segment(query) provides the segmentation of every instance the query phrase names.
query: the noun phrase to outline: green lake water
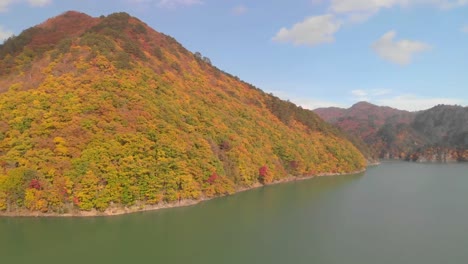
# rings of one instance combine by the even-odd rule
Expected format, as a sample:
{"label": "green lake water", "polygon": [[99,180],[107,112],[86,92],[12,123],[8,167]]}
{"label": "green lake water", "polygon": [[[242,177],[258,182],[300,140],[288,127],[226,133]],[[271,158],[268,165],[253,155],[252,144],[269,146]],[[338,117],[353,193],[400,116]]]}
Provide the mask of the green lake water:
{"label": "green lake water", "polygon": [[192,207],[177,208],[112,217],[82,218],[0,218],[0,263],[10,264],[17,263],[116,263],[188,263],[214,264],[227,263],[283,264],[302,263],[327,264],[332,263],[355,264],[373,264],[400,263],[417,264],[468,263],[468,164],[425,164],[389,162],[376,167],[372,167],[364,174],[344,176],[322,177],[261,188],[201,203]]}

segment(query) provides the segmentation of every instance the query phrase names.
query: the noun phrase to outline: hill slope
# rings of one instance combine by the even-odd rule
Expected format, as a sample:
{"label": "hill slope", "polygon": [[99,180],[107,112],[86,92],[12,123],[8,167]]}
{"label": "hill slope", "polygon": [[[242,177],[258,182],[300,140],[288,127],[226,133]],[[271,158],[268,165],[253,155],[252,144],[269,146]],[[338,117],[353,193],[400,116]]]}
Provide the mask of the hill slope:
{"label": "hill slope", "polygon": [[139,20],[123,12],[95,18],[76,12],[67,12],[6,41],[0,48],[0,210],[9,211],[24,210],[61,213],[76,210],[104,210],[117,206],[148,205],[187,199],[198,199],[231,193],[238,189],[282,179],[290,175],[309,175],[350,172],[363,169],[366,163],[359,151],[334,128],[324,122],[315,114],[263,92],[212,66],[208,58],[189,52],[172,38],[155,31]]}
{"label": "hill slope", "polygon": [[330,108],[315,109],[315,112],[327,121],[336,125],[348,133],[358,136],[370,146],[375,156],[382,158],[391,158],[427,161],[441,161],[456,160],[463,161],[468,159],[468,107],[439,105],[428,110],[417,112],[408,112],[386,107],[379,107],[366,102],[362,102],[354,105],[350,109]]}

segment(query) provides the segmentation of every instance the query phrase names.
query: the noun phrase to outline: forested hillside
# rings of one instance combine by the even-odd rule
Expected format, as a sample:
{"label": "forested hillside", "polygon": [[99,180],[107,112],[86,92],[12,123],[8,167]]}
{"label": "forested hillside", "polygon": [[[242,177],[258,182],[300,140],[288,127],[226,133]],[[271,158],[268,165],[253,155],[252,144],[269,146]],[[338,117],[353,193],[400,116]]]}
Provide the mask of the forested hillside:
{"label": "forested hillside", "polygon": [[337,126],[343,130],[358,137],[367,143],[374,156],[381,158],[403,159],[417,161],[468,161],[468,108],[459,106],[439,105],[425,111],[413,112],[403,111],[387,107],[379,107],[366,102],[360,102],[349,109],[331,108],[316,109],[315,112],[327,121]]}
{"label": "forested hillside", "polygon": [[267,184],[291,175],[295,176],[351,172],[365,168],[365,160],[359,151],[334,128],[324,122],[315,114],[272,96],[214,67],[206,56],[188,51],[171,37],[155,31],[139,20],[123,12],[96,18],[77,12],[68,12],[22,32],[19,36],[8,39],[0,48],[0,211],[24,210],[61,213],[77,210],[104,210],[116,206],[149,205],[186,199],[198,199],[228,194],[259,183]]}

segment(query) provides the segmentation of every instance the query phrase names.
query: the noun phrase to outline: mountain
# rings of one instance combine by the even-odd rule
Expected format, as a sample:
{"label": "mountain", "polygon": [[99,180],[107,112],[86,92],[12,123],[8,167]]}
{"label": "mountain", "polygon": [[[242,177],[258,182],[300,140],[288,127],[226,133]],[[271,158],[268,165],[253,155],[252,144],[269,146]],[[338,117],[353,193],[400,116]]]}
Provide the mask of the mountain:
{"label": "mountain", "polygon": [[352,118],[358,120],[370,120],[376,126],[382,126],[388,118],[396,116],[400,116],[410,118],[411,114],[410,112],[400,110],[388,107],[383,107],[377,106],[367,102],[358,102],[348,109],[346,109],[335,107],[323,108],[319,108],[313,111],[318,114],[324,119],[331,122],[335,122],[346,117]]}
{"label": "mountain", "polygon": [[426,143],[425,147],[416,149],[408,159],[414,160],[431,161],[435,160],[440,161],[468,161],[468,107],[445,105],[438,105],[428,110],[416,113],[415,119],[412,123],[412,128],[423,136]]}
{"label": "mountain", "polygon": [[387,107],[378,106],[365,102],[360,102],[347,109],[332,107],[313,110],[326,121],[335,125],[344,131],[358,137],[369,145],[373,157],[428,161],[445,161],[456,160],[461,161],[468,160],[468,108],[459,106],[439,105],[428,110],[416,112],[409,112]]}
{"label": "mountain", "polygon": [[[404,143],[392,144],[397,137],[393,137],[394,132],[405,133],[407,128],[414,118],[413,114],[407,111],[403,111],[388,107],[382,107],[371,104],[367,102],[358,102],[349,109],[345,109],[333,107],[327,108],[321,108],[314,110],[318,115],[328,122],[334,124],[346,132],[359,138],[369,145],[371,149],[371,157],[378,158],[383,156],[389,152],[397,155],[401,151],[400,147]],[[407,135],[399,138],[404,139],[410,138],[417,141],[411,133]],[[386,132],[392,130],[392,135]],[[391,136],[392,138],[387,138]]]}
{"label": "mountain", "polygon": [[413,124],[413,128],[425,136],[430,144],[442,145],[455,147],[457,146],[465,148],[468,147],[468,107],[444,105],[439,105],[427,110],[416,114]]}
{"label": "mountain", "polygon": [[0,48],[0,212],[32,211],[62,213],[90,210],[107,211],[122,207],[143,209],[148,206],[186,200],[197,200],[232,193],[238,190],[297,176],[353,172],[365,168],[365,158],[337,129],[323,121],[314,113],[266,93],[211,65],[210,59],[187,50],[174,39],[154,30],[141,21],[125,13],[117,13],[97,18],[71,11],[50,19],[7,40]]}

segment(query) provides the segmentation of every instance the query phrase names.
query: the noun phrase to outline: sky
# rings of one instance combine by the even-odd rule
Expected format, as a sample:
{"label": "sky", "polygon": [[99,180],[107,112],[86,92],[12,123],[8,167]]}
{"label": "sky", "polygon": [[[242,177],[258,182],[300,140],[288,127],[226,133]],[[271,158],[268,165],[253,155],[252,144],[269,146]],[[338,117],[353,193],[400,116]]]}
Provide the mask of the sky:
{"label": "sky", "polygon": [[0,43],[6,38],[69,10],[75,10],[94,16],[106,15],[116,12],[126,12],[140,19],[156,30],[172,36],[193,53],[197,51],[210,58],[214,65],[261,89],[309,109],[332,106],[349,107],[360,100],[410,111],[427,109],[438,104],[468,105],[468,0],[254,0],[98,0],[0,0]]}

